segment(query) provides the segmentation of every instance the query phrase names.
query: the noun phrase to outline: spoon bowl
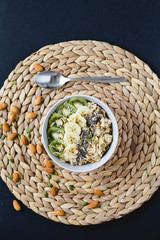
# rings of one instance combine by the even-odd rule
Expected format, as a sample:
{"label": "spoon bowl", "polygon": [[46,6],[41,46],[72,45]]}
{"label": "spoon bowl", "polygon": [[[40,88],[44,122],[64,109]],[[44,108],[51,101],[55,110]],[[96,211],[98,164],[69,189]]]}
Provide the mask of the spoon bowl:
{"label": "spoon bowl", "polygon": [[45,72],[41,72],[35,75],[34,79],[35,83],[41,87],[49,89],[57,89],[63,86],[68,80],[64,76],[57,72],[53,71],[43,71]]}

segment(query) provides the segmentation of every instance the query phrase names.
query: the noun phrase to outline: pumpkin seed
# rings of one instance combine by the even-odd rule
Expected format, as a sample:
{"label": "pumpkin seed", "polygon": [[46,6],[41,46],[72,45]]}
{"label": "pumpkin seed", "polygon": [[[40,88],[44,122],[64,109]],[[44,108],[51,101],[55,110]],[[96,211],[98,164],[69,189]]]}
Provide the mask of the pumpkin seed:
{"label": "pumpkin seed", "polygon": [[3,134],[1,137],[2,140],[4,140],[6,136]]}
{"label": "pumpkin seed", "polygon": [[14,163],[14,159],[10,159],[8,160],[12,163]]}
{"label": "pumpkin seed", "polygon": [[88,205],[88,202],[84,202],[80,205],[84,206]]}
{"label": "pumpkin seed", "polygon": [[58,179],[53,180],[57,183],[59,183],[61,181]]}
{"label": "pumpkin seed", "polygon": [[43,194],[45,197],[48,197],[48,195],[47,191],[44,191]]}
{"label": "pumpkin seed", "polygon": [[50,179],[51,179],[51,175],[49,174],[46,176]]}
{"label": "pumpkin seed", "polygon": [[72,191],[74,190],[74,186],[73,185],[69,185],[68,188],[71,192]]}
{"label": "pumpkin seed", "polygon": [[9,179],[13,179],[13,175],[9,175],[8,177]]}
{"label": "pumpkin seed", "polygon": [[34,129],[29,129],[28,128],[27,133],[31,133],[33,130]]}
{"label": "pumpkin seed", "polygon": [[58,172],[55,170],[53,174],[57,176],[58,176]]}
{"label": "pumpkin seed", "polygon": [[49,181],[48,183],[48,187],[52,188],[53,186]]}

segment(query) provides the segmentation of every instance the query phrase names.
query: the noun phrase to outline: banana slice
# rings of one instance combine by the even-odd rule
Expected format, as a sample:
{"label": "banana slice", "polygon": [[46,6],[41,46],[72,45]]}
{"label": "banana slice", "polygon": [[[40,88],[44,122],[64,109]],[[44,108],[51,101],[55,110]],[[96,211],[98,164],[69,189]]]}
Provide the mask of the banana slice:
{"label": "banana slice", "polygon": [[73,122],[69,122],[65,124],[65,134],[72,132],[74,132],[78,134],[78,136],[81,132],[81,129],[79,125],[77,123]]}
{"label": "banana slice", "polygon": [[77,144],[73,143],[74,144],[69,144],[65,149],[64,153],[64,157],[69,160],[70,159],[76,158],[78,152],[77,148]]}
{"label": "banana slice", "polygon": [[70,144],[77,143],[79,141],[80,137],[78,133],[74,132],[69,132],[65,134],[64,137],[64,141],[66,146]]}
{"label": "banana slice", "polygon": [[72,122],[72,121],[77,123],[80,127],[86,127],[86,119],[79,114],[77,112],[76,114],[72,114],[69,119],[70,122]]}
{"label": "banana slice", "polygon": [[79,107],[77,111],[76,112],[76,113],[81,115],[82,117],[86,117],[86,116],[91,114],[92,113],[90,109],[86,106],[82,106],[80,107]]}

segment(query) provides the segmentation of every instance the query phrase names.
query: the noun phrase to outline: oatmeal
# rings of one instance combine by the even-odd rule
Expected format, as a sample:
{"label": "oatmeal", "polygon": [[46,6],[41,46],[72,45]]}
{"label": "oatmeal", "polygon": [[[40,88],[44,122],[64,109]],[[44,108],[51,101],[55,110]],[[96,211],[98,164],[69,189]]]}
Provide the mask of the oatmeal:
{"label": "oatmeal", "polygon": [[113,139],[112,130],[112,124],[111,120],[107,117],[105,111],[99,106],[96,103],[87,101],[85,98],[77,97],[72,97],[67,101],[60,105],[56,110],[51,116],[48,123],[48,128],[47,133],[49,144],[49,149],[52,154],[57,157],[63,162],[67,162],[73,165],[81,165],[89,163],[93,163],[99,161],[108,150]]}

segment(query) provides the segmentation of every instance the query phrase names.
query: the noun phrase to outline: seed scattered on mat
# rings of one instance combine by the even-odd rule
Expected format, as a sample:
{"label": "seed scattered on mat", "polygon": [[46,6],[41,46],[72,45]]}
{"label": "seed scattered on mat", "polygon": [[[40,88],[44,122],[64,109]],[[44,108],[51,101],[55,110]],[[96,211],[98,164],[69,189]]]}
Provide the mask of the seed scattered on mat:
{"label": "seed scattered on mat", "polygon": [[12,105],[10,109],[12,113],[19,114],[20,112],[19,108],[13,105]]}
{"label": "seed scattered on mat", "polygon": [[54,169],[49,167],[45,167],[44,170],[45,171],[48,173],[52,174],[54,171]]}
{"label": "seed scattered on mat", "polygon": [[4,132],[8,132],[10,129],[9,125],[5,122],[3,124],[3,130]]}
{"label": "seed scattered on mat", "polygon": [[55,170],[53,174],[57,176],[58,176],[58,172]]}
{"label": "seed scattered on mat", "polygon": [[25,132],[30,133],[34,130],[31,128],[29,129]]}
{"label": "seed scattered on mat", "polygon": [[41,104],[42,100],[42,96],[38,96],[35,100],[35,105],[37,105]]}
{"label": "seed scattered on mat", "polygon": [[36,149],[38,154],[42,154],[43,150],[42,146],[39,144],[37,144]]}
{"label": "seed scattered on mat", "polygon": [[74,190],[74,186],[73,185],[69,185],[68,188],[71,192],[72,191]]}
{"label": "seed scattered on mat", "polygon": [[53,164],[50,160],[46,159],[44,161],[44,165],[47,167],[52,168],[53,166]]}
{"label": "seed scattered on mat", "polygon": [[6,136],[3,134],[2,133],[1,139],[4,140]]}
{"label": "seed scattered on mat", "polygon": [[17,134],[18,133],[12,133],[8,135],[7,139],[10,140],[14,140],[16,138]]}
{"label": "seed scattered on mat", "polygon": [[26,118],[28,119],[32,119],[36,117],[37,115],[37,113],[31,112],[30,112],[26,114]]}
{"label": "seed scattered on mat", "polygon": [[13,179],[13,175],[9,175],[8,177],[9,179]]}
{"label": "seed scattered on mat", "polygon": [[104,196],[104,193],[100,190],[96,189],[95,191],[94,189],[94,194],[97,196]]}
{"label": "seed scattered on mat", "polygon": [[65,215],[64,211],[60,210],[57,210],[56,213],[56,215],[60,216],[64,216]]}
{"label": "seed scattered on mat", "polygon": [[89,205],[88,204],[88,202],[84,202],[80,205],[85,206]]}
{"label": "seed scattered on mat", "polygon": [[27,137],[30,138],[31,138],[31,133],[27,133]]}
{"label": "seed scattered on mat", "polygon": [[50,179],[51,179],[51,175],[49,174],[46,176]]}
{"label": "seed scattered on mat", "polygon": [[44,191],[43,194],[45,197],[48,197],[48,192],[46,191]]}
{"label": "seed scattered on mat", "polygon": [[0,104],[0,110],[4,110],[8,105],[9,104],[3,102],[1,103]]}
{"label": "seed scattered on mat", "polygon": [[23,135],[20,140],[22,141],[20,142],[24,145],[27,145],[28,144],[28,140],[26,136]]}
{"label": "seed scattered on mat", "polygon": [[8,160],[12,163],[14,163],[14,159],[10,159]]}
{"label": "seed scattered on mat", "polygon": [[16,211],[20,211],[21,209],[21,207],[18,201],[16,200],[13,201],[13,206]]}
{"label": "seed scattered on mat", "polygon": [[16,184],[18,182],[20,177],[18,173],[15,172],[13,175],[13,180]]}
{"label": "seed scattered on mat", "polygon": [[58,190],[54,187],[52,187],[51,190],[51,195],[54,196],[56,195],[57,191]]}
{"label": "seed scattered on mat", "polygon": [[36,149],[35,145],[31,144],[29,144],[29,148],[32,154],[35,154],[36,153]]}
{"label": "seed scattered on mat", "polygon": [[33,64],[34,67],[37,72],[39,72],[43,71],[43,67],[41,65],[34,63],[36,64]]}
{"label": "seed scattered on mat", "polygon": [[11,113],[9,117],[9,119],[10,123],[13,123],[16,117],[15,113]]}
{"label": "seed scattered on mat", "polygon": [[89,209],[96,208],[98,205],[98,201],[96,200],[94,201],[92,201],[88,206]]}
{"label": "seed scattered on mat", "polygon": [[49,181],[48,183],[48,187],[52,188],[53,186]]}
{"label": "seed scattered on mat", "polygon": [[17,80],[13,81],[14,85],[17,85],[17,81],[15,81]]}
{"label": "seed scattered on mat", "polygon": [[59,183],[61,181],[58,179],[53,180],[57,183]]}

